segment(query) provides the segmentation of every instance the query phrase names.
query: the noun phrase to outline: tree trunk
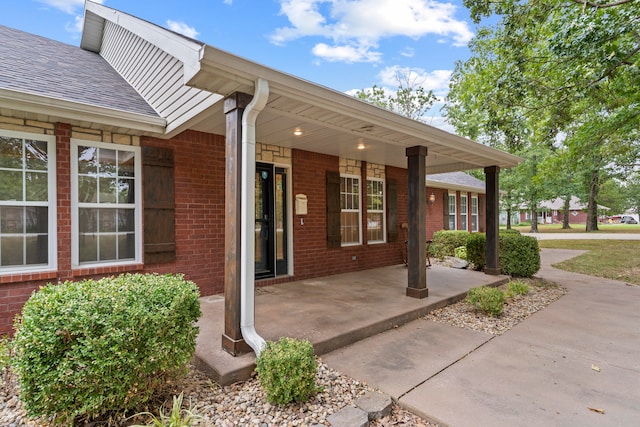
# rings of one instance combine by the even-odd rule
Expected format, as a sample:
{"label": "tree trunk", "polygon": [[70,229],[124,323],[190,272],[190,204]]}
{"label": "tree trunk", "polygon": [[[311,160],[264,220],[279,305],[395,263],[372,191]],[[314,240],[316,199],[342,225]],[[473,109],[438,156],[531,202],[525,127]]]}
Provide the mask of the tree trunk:
{"label": "tree trunk", "polygon": [[594,170],[596,171],[592,171],[589,186],[589,195],[586,228],[586,232],[598,231],[598,219],[597,204],[596,199],[598,194],[599,188],[599,170]]}
{"label": "tree trunk", "polygon": [[512,229],[511,228],[511,208],[507,208],[506,213],[507,211],[506,228],[508,230]]}
{"label": "tree trunk", "polygon": [[531,211],[532,215],[530,232],[533,233],[538,233],[538,224],[537,209],[535,206]]}
{"label": "tree trunk", "polygon": [[563,222],[562,229],[569,229],[571,228],[569,222],[570,206],[570,202],[571,196],[567,196],[564,201],[563,212]]}

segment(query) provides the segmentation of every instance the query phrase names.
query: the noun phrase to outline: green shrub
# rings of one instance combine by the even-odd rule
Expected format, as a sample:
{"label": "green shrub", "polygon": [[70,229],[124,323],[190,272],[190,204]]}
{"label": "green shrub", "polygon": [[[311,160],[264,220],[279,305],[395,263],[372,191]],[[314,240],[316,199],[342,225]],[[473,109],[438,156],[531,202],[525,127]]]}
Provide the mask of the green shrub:
{"label": "green shrub", "polygon": [[455,248],[466,245],[466,241],[470,234],[466,231],[442,230],[434,233],[434,234],[430,248],[430,252],[434,257],[442,259],[446,256],[455,256]]}
{"label": "green shrub", "polygon": [[529,287],[527,283],[521,280],[515,280],[509,282],[507,286],[507,290],[505,294],[505,298],[507,299],[528,294],[529,290]]}
{"label": "green shrub", "polygon": [[461,246],[456,248],[455,247],[454,253],[455,257],[466,260],[467,259],[466,246]]}
{"label": "green shrub", "polygon": [[534,237],[519,235],[521,234],[499,234],[499,262],[502,273],[508,275],[516,277],[532,277],[540,268],[540,256],[538,242]]}
{"label": "green shrub", "polygon": [[521,234],[519,230],[515,229],[500,229],[499,232],[501,234]]}
{"label": "green shrub", "polygon": [[195,284],[185,281],[182,276],[160,275],[126,274],[96,281],[88,280],[46,286],[32,295],[23,308],[22,315],[16,319],[14,345],[15,357],[13,365],[20,382],[20,397],[29,416],[55,417],[57,423],[69,423],[78,418],[90,419],[110,411],[132,410],[147,400],[165,384],[185,375],[195,350],[195,341],[198,330],[194,323],[200,317],[199,292]]}
{"label": "green shrub", "polygon": [[493,287],[483,286],[469,289],[467,296],[465,301],[469,304],[487,314],[490,316],[499,316],[502,314],[504,306],[504,293],[499,289]]}
{"label": "green shrub", "polygon": [[483,270],[486,264],[485,258],[486,236],[484,233],[472,233],[467,240],[466,247],[466,251],[467,261],[472,264],[475,270]]}
{"label": "green shrub", "polygon": [[[10,366],[12,352],[11,347],[11,340],[7,337],[2,337],[0,340],[0,375],[4,380]],[[0,379],[0,386],[4,382]]]}
{"label": "green shrub", "polygon": [[291,402],[305,402],[319,390],[316,384],[317,365],[312,344],[307,340],[299,340],[284,337],[277,341],[268,342],[256,361],[256,369],[261,386],[265,391],[270,402],[281,405],[285,405]]}

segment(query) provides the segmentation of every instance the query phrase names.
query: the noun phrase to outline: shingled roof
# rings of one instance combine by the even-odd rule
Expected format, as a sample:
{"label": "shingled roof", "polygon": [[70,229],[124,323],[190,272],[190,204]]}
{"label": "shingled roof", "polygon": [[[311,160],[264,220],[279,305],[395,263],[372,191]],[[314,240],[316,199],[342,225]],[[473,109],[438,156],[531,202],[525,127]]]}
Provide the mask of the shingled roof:
{"label": "shingled roof", "polygon": [[0,88],[54,99],[74,102],[121,111],[157,117],[156,112],[100,55],[63,43],[0,25],[0,59]]}
{"label": "shingled roof", "polygon": [[450,172],[452,173],[429,174],[426,178],[427,185],[431,187],[442,188],[456,189],[456,190],[477,192],[481,193],[485,193],[486,187],[485,182],[478,179],[464,172]]}

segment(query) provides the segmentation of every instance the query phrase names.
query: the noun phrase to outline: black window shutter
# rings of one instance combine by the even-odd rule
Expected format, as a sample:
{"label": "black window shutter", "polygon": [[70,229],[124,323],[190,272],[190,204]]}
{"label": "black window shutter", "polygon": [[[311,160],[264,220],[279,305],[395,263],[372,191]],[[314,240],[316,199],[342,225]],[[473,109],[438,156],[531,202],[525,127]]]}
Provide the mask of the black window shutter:
{"label": "black window shutter", "polygon": [[387,179],[387,186],[386,190],[387,196],[387,240],[390,244],[398,241],[398,220],[397,197],[397,181],[394,179]]}
{"label": "black window shutter", "polygon": [[326,173],[326,187],[327,209],[327,246],[330,248],[337,248],[341,247],[340,218],[341,211],[340,204],[340,175],[338,172],[328,171]]}
{"label": "black window shutter", "polygon": [[164,263],[174,261],[176,257],[175,240],[175,204],[174,181],[174,161],[173,150],[165,148],[149,147],[142,147],[144,210],[144,263]]}
{"label": "black window shutter", "polygon": [[443,229],[445,230],[449,230],[449,195],[447,191],[446,190],[443,194]]}
{"label": "black window shutter", "polygon": [[485,224],[485,209],[483,205],[485,201],[483,196],[482,198],[481,195],[478,195],[478,231],[481,232],[485,232],[486,229]]}

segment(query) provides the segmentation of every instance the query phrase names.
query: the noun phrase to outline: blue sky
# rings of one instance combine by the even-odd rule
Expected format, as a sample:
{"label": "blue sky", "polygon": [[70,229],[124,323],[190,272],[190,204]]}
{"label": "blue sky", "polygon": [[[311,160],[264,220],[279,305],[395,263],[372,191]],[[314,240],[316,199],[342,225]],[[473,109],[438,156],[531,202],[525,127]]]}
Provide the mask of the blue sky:
{"label": "blue sky", "polygon": [[[184,34],[248,59],[337,90],[347,92],[376,85],[396,89],[396,71],[410,72],[413,80],[441,97],[446,95],[450,75],[456,60],[468,59],[469,53],[467,44],[476,31],[461,0],[279,0],[102,0],[98,2]],[[21,0],[4,3],[0,24],[30,32],[77,46],[80,38],[84,0]],[[447,128],[440,119],[439,104],[430,111],[432,124]]]}

